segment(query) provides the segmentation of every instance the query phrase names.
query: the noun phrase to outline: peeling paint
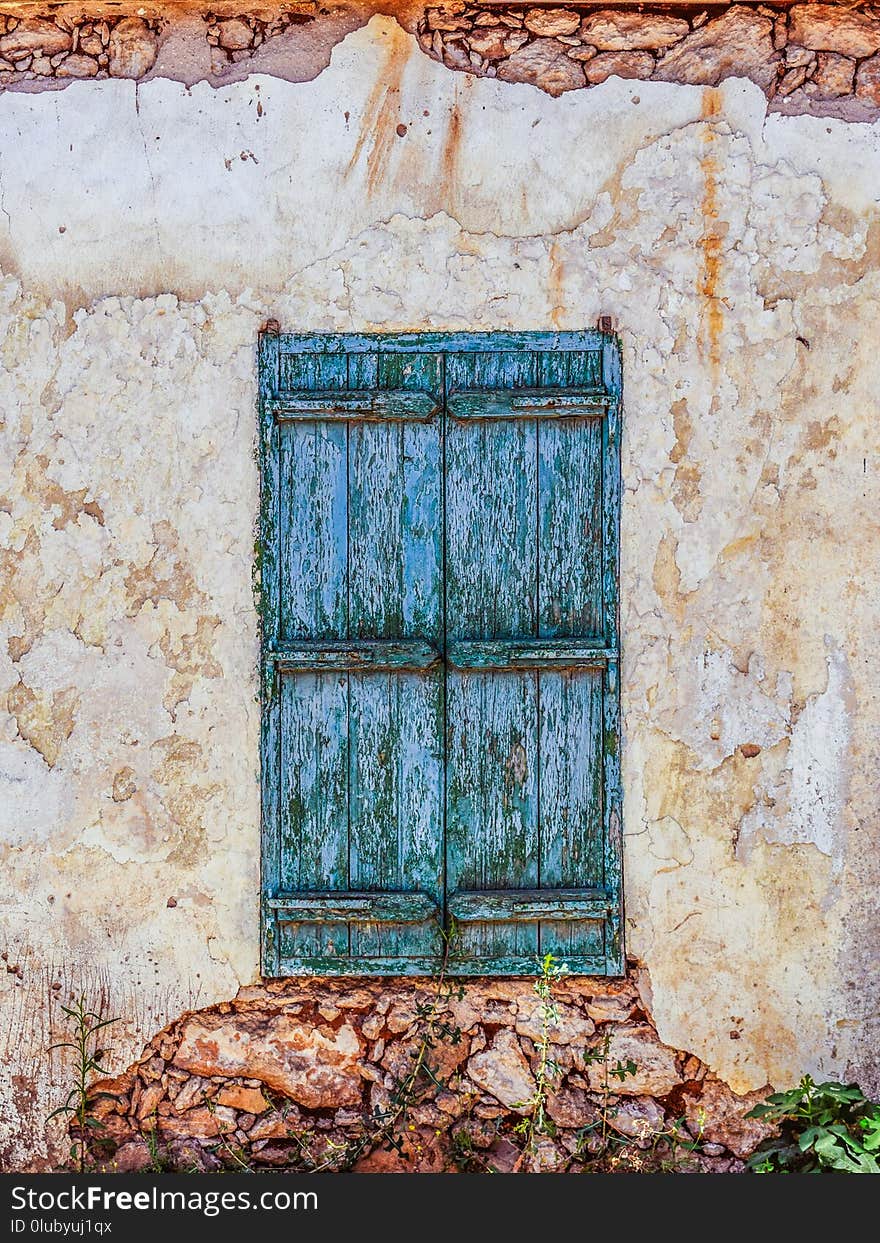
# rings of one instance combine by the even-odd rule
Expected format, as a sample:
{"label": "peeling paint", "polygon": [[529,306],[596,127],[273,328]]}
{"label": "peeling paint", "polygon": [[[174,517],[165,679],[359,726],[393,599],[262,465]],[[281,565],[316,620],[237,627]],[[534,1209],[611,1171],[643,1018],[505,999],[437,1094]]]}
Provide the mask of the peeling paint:
{"label": "peeling paint", "polygon": [[[269,316],[296,330],[583,327],[613,315],[624,349],[622,608],[627,945],[649,976],[660,1039],[697,1054],[738,1091],[788,1082],[804,1071],[876,1084],[876,945],[878,707],[872,679],[878,568],[876,309],[880,220],[875,188],[880,126],[767,115],[764,94],[742,80],[707,90],[652,83],[609,82],[553,100],[529,87],[454,75],[425,56],[391,19],[377,19],[336,46],[329,69],[308,85],[259,79],[215,90],[163,82],[73,84],[57,95],[5,94],[0,169],[7,215],[0,219],[0,390],[2,458],[10,467],[0,489],[0,853],[10,884],[0,908],[13,972],[2,973],[7,1103],[0,1108],[14,1164],[50,1159],[42,1119],[56,1101],[62,1067],[44,1054],[59,1027],[51,985],[97,995],[123,1020],[113,1034],[117,1067],[181,1011],[228,998],[256,978],[259,845],[257,631],[251,580],[258,487],[254,456],[257,329]],[[387,141],[370,169],[365,125],[371,99],[387,101]],[[706,301],[724,300],[714,358]],[[23,1084],[36,1084],[25,1126],[15,1115]],[[718,280],[707,295],[707,238]],[[390,60],[399,68],[398,93],[386,91]],[[708,145],[713,159],[710,211],[706,209]],[[102,161],[83,158],[100,135]]]}

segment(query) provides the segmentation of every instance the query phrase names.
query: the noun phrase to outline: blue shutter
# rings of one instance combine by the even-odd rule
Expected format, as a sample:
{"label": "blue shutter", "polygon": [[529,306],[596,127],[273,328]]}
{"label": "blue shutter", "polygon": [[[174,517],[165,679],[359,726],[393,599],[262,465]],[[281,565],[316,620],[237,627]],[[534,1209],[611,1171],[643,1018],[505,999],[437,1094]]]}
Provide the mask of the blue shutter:
{"label": "blue shutter", "polygon": [[600,333],[373,337],[261,336],[263,676],[263,960],[266,973],[416,973],[437,968],[441,923],[455,920],[452,965],[456,973],[532,974],[537,956],[552,950],[576,972],[613,973],[622,970],[617,670],[617,585],[619,364],[616,342]]}
{"label": "blue shutter", "polygon": [[459,352],[447,357],[446,503],[447,685],[447,904],[460,929],[456,952],[467,972],[518,973],[534,970],[535,957],[551,951],[578,972],[604,972],[619,954],[611,913],[619,904],[619,877],[605,858],[605,703],[616,699],[607,677],[616,670],[616,574],[604,560],[603,476],[610,457],[607,442],[611,402],[603,382],[603,350],[530,349]]}
{"label": "blue shutter", "polygon": [[264,615],[268,716],[274,720],[264,742],[264,797],[267,810],[264,915],[268,969],[279,974],[429,971],[437,956],[442,908],[443,831],[442,776],[443,676],[442,672],[441,361],[439,353],[387,354],[378,344],[358,353],[311,344],[307,349],[277,351],[277,378],[264,399],[264,428],[274,500],[269,539],[275,541],[278,588]]}

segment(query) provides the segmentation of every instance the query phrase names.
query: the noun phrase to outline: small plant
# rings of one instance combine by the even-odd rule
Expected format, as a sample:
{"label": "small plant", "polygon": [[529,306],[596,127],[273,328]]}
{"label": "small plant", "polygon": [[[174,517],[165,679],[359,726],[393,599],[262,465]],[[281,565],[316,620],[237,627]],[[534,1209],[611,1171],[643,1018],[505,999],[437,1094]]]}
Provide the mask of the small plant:
{"label": "small plant", "polygon": [[610,1033],[605,1031],[600,1045],[583,1049],[583,1059],[586,1066],[597,1065],[602,1067],[602,1079],[599,1089],[601,1098],[598,1120],[583,1128],[580,1134],[582,1146],[586,1146],[586,1141],[592,1136],[600,1153],[608,1148],[610,1128],[610,1120],[617,1110],[610,1102],[612,1089],[609,1078],[614,1077],[622,1083],[637,1072],[637,1064],[630,1058],[625,1063],[617,1059],[612,1063],[610,1052],[612,1039]]}
{"label": "small plant", "polygon": [[234,1135],[235,1125],[225,1124],[217,1117],[216,1105],[212,1097],[205,1097],[205,1105],[209,1113],[217,1120],[218,1128],[218,1142],[212,1150],[227,1165],[244,1172],[253,1172],[245,1152],[240,1145],[232,1146],[229,1141],[230,1134]]}
{"label": "small plant", "polygon": [[615,1100],[613,1079],[622,1084],[639,1070],[636,1062],[629,1058],[624,1061],[611,1056],[612,1035],[606,1030],[599,1045],[585,1048],[583,1054],[585,1064],[602,1066],[602,1078],[598,1088],[599,1100],[596,1120],[580,1129],[578,1156],[587,1163],[587,1168],[634,1172],[645,1171],[680,1172],[683,1159],[691,1157],[700,1147],[706,1117],[701,1109],[699,1116],[699,1132],[696,1139],[685,1129],[684,1117],[653,1126],[645,1119],[639,1134],[623,1135],[611,1125],[619,1110]]}
{"label": "small plant", "polygon": [[764,1103],[751,1110],[745,1117],[759,1119],[778,1126],[778,1135],[762,1142],[747,1162],[748,1171],[759,1173],[880,1173],[880,1104],[869,1101],[857,1085],[832,1082],[817,1084],[806,1074],[796,1086],[788,1091],[769,1095]]}
{"label": "small plant", "polygon": [[113,1018],[104,1018],[100,1012],[87,1008],[85,993],[70,1005],[61,1007],[72,1028],[71,1038],[51,1045],[48,1050],[69,1049],[74,1053],[73,1081],[64,1103],[50,1113],[47,1122],[58,1116],[64,1116],[76,1124],[78,1136],[70,1148],[70,1158],[76,1165],[81,1174],[86,1170],[89,1131],[100,1132],[104,1127],[103,1122],[89,1113],[89,1077],[94,1073],[106,1074],[102,1061],[108,1050],[99,1047],[98,1033],[120,1020]]}
{"label": "small plant", "polygon": [[407,1132],[416,1129],[409,1121],[411,1110],[433,1090],[448,1087],[448,1081],[439,1077],[431,1062],[431,1053],[441,1044],[459,1045],[463,1037],[461,1030],[450,1020],[449,1003],[453,998],[461,999],[464,995],[463,985],[451,983],[448,973],[449,956],[459,930],[453,921],[443,933],[443,957],[437,973],[433,976],[434,992],[426,1001],[416,1004],[418,1040],[405,1075],[399,1080],[386,1107],[375,1109],[371,1118],[359,1133],[342,1143],[328,1138],[321,1156],[312,1155],[309,1135],[290,1126],[288,1136],[299,1148],[302,1168],[311,1173],[349,1170],[357,1161],[380,1145],[402,1154]]}
{"label": "small plant", "polygon": [[485,1165],[481,1154],[474,1143],[473,1138],[465,1128],[459,1128],[451,1132],[451,1152],[452,1160],[459,1172],[464,1173],[483,1172]]}
{"label": "small plant", "polygon": [[150,1160],[147,1169],[149,1173],[158,1174],[168,1172],[169,1168],[167,1161],[160,1148],[158,1136],[158,1111],[154,1110],[150,1118],[152,1125],[145,1128],[144,1132]]}
{"label": "small plant", "polygon": [[538,1062],[534,1073],[535,1091],[531,1097],[516,1107],[529,1111],[514,1127],[514,1131],[524,1142],[524,1153],[534,1153],[537,1137],[543,1135],[555,1137],[556,1127],[547,1110],[550,1094],[561,1070],[551,1055],[550,1031],[559,1023],[559,1009],[554,997],[554,990],[559,981],[568,973],[568,966],[549,952],[538,960],[539,973],[533,988],[540,1001],[539,1011],[541,1030],[537,1046]]}

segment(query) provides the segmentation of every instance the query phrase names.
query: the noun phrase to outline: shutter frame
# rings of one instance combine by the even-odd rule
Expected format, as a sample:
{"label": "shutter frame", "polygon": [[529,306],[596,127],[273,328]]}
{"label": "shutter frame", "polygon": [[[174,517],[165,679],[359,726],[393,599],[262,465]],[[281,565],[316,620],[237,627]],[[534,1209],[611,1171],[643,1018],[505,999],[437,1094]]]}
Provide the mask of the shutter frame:
{"label": "shutter frame", "polygon": [[[574,942],[575,953],[556,953],[577,974],[618,975],[624,970],[622,933],[618,579],[620,487],[619,460],[621,382],[619,341],[609,333],[393,334],[279,334],[270,327],[259,338],[260,555],[262,819],[262,968],[265,976],[308,974],[368,975],[421,974],[436,971],[441,961],[439,936],[429,953],[418,949],[431,941],[401,942],[409,953],[387,953],[369,930],[394,914],[396,930],[432,926],[438,934],[446,913],[466,926],[479,913],[493,922],[510,909],[523,931],[543,915],[549,929],[578,929],[589,919],[603,928],[601,942]],[[402,892],[386,887],[290,890],[281,884],[281,706],[283,679],[302,674],[349,677],[371,669],[376,675],[420,677],[442,668],[445,682],[453,671],[536,671],[569,682],[577,670],[588,670],[600,684],[602,884],[539,888],[518,877],[514,889],[445,886],[445,891],[428,893],[416,884]],[[518,642],[454,635],[440,618],[443,633],[377,640],[372,634],[326,640],[282,632],[283,590],[279,553],[281,518],[280,429],[313,422],[317,417],[344,428],[382,424],[459,427],[478,423],[488,428],[539,420],[563,430],[585,420],[600,429],[601,515],[601,634],[517,635]],[[512,354],[515,373],[525,375],[527,354],[539,356],[537,380],[518,389],[443,386],[440,392],[350,386],[301,388],[286,381],[286,361],[297,354],[334,374],[369,375],[370,355],[401,357],[401,374],[427,355],[454,356],[464,354]],[[304,921],[322,912],[323,928],[365,929],[367,953],[284,952],[283,943],[291,913]],[[451,949],[448,968],[454,975],[534,975],[537,946],[527,938],[506,948],[501,941],[489,955]],[[578,368],[577,353],[591,355],[589,382],[579,373],[567,383],[564,368]],[[440,717],[444,788],[449,772],[448,721]],[[560,365],[562,380],[542,383],[541,367]],[[446,510],[440,514],[446,539]],[[449,851],[448,833],[440,848]]]}

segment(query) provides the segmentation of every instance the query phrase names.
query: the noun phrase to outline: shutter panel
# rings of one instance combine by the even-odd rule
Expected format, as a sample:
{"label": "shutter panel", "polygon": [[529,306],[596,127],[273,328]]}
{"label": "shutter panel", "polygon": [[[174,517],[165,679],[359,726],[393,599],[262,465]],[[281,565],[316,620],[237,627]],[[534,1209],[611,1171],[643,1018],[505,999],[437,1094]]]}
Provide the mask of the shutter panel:
{"label": "shutter panel", "polygon": [[615,607],[614,591],[605,599],[603,483],[607,435],[602,351],[521,350],[452,353],[447,360],[446,516],[447,616],[447,904],[460,929],[455,966],[467,972],[533,972],[536,956],[551,951],[575,970],[604,973],[617,955],[616,923],[609,919],[618,902],[617,879],[607,874],[605,852],[605,718],[609,665],[615,669],[607,622]]}
{"label": "shutter panel", "polygon": [[439,354],[385,354],[378,348],[355,351],[313,349],[280,351],[277,392],[269,400],[278,464],[277,494],[279,591],[276,638],[268,645],[277,720],[276,852],[264,866],[264,909],[275,973],[429,971],[437,960],[442,912],[442,783],[443,677],[442,673],[441,360]]}
{"label": "shutter panel", "polygon": [[455,974],[535,974],[537,956],[551,951],[580,973],[613,974],[622,971],[617,591],[619,359],[617,342],[603,333],[362,336],[284,336],[268,333],[260,341],[263,670],[263,963],[266,974],[415,974],[438,969],[443,920],[458,926],[449,964]]}

